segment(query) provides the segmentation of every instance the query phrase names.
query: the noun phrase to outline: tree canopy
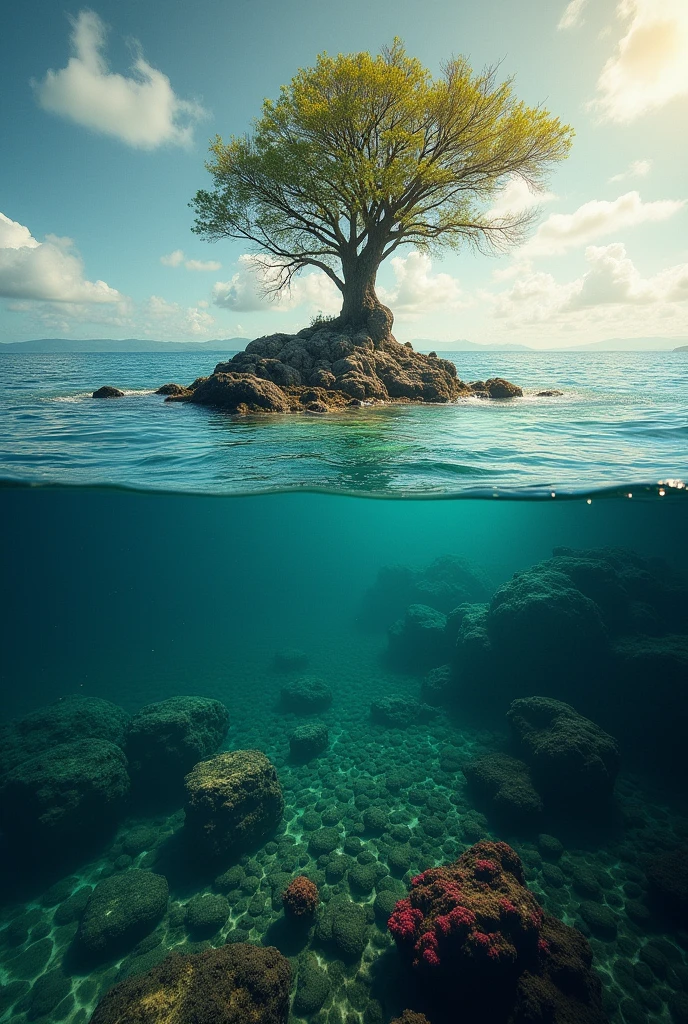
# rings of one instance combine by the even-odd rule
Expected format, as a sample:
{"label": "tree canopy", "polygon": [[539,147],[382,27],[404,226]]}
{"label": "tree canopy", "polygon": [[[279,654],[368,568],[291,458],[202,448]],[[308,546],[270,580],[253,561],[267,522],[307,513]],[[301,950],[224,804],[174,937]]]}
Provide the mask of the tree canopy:
{"label": "tree canopy", "polygon": [[467,244],[486,252],[500,251],[521,240],[533,211],[495,215],[488,205],[511,179],[522,179],[534,192],[543,189],[549,167],[568,155],[574,131],[541,106],[529,106],[515,97],[512,78],[499,82],[498,65],[475,73],[463,57],[450,59],[435,80],[418,59],[409,56],[397,38],[376,57],[366,52],[335,56],[320,54],[313,68],[300,69],[275,102],[267,99],[251,133],[225,141],[216,136],[207,167],[213,178],[213,190],[199,190],[192,203],[197,215],[193,231],[211,240],[227,237],[245,239],[271,270],[273,291],[287,286],[295,273],[310,265],[322,270],[343,294],[342,319],[360,321],[376,305],[375,276],[380,263],[404,243],[424,252]]}

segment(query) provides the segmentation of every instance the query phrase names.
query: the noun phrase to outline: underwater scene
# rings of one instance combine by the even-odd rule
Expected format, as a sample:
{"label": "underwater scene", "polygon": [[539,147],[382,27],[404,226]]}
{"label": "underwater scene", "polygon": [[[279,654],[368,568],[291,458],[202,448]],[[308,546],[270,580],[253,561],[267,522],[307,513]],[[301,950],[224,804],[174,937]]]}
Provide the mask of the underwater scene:
{"label": "underwater scene", "polygon": [[543,1021],[627,1023],[688,1020],[688,815],[685,750],[688,664],[688,542],[682,489],[648,488],[642,494],[533,500],[378,500],[309,492],[236,497],[146,493],[111,489],[5,487],[2,492],[4,727],[0,736],[2,858],[0,926],[0,1005],[3,1021],[238,1021],[346,1024]]}

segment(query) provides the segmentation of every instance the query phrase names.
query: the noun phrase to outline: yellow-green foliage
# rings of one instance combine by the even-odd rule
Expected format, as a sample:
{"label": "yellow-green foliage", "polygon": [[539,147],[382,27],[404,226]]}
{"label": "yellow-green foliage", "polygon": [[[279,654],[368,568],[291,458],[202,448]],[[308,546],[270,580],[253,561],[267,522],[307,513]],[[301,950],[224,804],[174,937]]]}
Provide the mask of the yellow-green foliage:
{"label": "yellow-green foliage", "polygon": [[448,61],[437,79],[396,40],[379,54],[320,55],[314,67],[300,70],[275,101],[266,99],[252,134],[213,141],[208,168],[214,179],[214,191],[201,191],[195,196],[196,231],[210,238],[229,236],[250,239],[288,276],[307,264],[319,266],[342,288],[338,271],[365,254],[376,266],[403,242],[425,250],[438,243],[457,247],[463,240],[484,248],[500,247],[520,237],[530,215],[487,216],[485,206],[511,177],[521,178],[537,191],[550,164],[566,158],[574,132],[541,106],[531,107],[515,97],[511,79],[500,83],[494,67],[475,73],[463,57]]}

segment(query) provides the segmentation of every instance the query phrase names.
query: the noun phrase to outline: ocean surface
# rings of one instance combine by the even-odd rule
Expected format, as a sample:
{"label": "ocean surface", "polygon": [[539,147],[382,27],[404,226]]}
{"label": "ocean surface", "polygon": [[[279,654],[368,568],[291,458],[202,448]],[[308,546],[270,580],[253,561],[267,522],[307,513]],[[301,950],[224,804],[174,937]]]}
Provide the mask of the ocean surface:
{"label": "ocean surface", "polygon": [[[501,403],[469,398],[449,407],[391,406],[322,417],[309,415],[240,418],[165,401],[151,392],[166,382],[187,383],[213,370],[214,354],[79,354],[49,355],[2,353],[0,348],[0,477],[21,481],[119,485],[201,493],[244,494],[298,487],[387,496],[558,490],[574,492],[688,477],[688,360],[685,353],[448,353],[464,381],[503,376],[525,387],[525,398]],[[106,383],[128,392],[123,400],[92,401],[91,392]],[[562,389],[564,395],[552,398],[535,397],[538,390]]]}
{"label": "ocean surface", "polygon": [[[458,372],[467,381],[499,374],[525,386],[525,400],[362,410],[347,415],[237,418],[161,400],[152,390],[169,380],[185,384],[213,368],[194,355],[15,355],[0,351],[0,651],[0,1021],[4,1024],[155,1024],[210,1020],[217,1024],[388,1024],[412,1010],[405,1024],[686,1024],[688,1020],[688,509],[688,361],[678,354],[455,354]],[[206,1007],[246,947],[279,949],[292,975],[240,1019]],[[263,764],[252,804],[228,822],[220,800],[205,830],[194,825],[194,776],[228,762],[238,774]],[[297,920],[287,891],[296,878],[307,879],[319,905]],[[395,907],[409,897],[424,907],[411,940],[402,937]],[[453,888],[417,877],[441,864],[461,875],[462,896]],[[89,394],[105,383],[128,391],[123,399],[95,402]],[[477,915],[471,933],[451,930],[452,909]],[[501,842],[510,844],[522,867],[510,875]],[[199,991],[176,982],[198,971]],[[535,398],[535,390],[562,389],[560,398]],[[525,740],[528,715],[540,745]]]}

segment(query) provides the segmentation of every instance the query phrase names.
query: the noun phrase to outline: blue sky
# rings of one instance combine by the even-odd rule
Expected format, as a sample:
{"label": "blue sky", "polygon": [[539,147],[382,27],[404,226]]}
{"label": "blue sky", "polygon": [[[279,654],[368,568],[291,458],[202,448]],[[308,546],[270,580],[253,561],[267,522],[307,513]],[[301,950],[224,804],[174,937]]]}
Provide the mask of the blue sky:
{"label": "blue sky", "polygon": [[[500,60],[503,75],[516,75],[516,93],[530,103],[541,102],[577,130],[572,155],[553,172],[531,239],[521,249],[496,259],[463,252],[432,260],[403,248],[379,275],[380,293],[395,311],[397,338],[568,345],[620,336],[688,336],[688,7],[683,0],[484,0],[479,4],[442,0],[348,0],[292,0],[289,4],[255,0],[200,0],[194,5],[156,0],[108,0],[87,8],[42,0],[27,0],[4,13],[0,47],[0,121],[4,149],[0,167],[0,342],[40,337],[138,337],[191,341],[299,329],[318,311],[337,312],[337,296],[323,276],[306,273],[278,304],[264,300],[246,247],[237,242],[205,243],[191,233],[190,198],[209,181],[204,165],[209,138],[248,131],[263,102],[320,52],[376,51],[396,35],[435,73],[451,54],[466,54],[476,67]],[[513,208],[535,200],[512,182],[497,202]]]}

